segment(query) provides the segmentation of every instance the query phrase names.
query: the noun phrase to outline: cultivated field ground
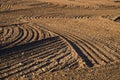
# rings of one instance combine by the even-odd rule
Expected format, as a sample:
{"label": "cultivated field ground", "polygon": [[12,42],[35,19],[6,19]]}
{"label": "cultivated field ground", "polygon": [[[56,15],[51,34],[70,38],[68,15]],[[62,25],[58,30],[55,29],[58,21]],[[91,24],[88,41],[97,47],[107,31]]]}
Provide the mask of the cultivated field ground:
{"label": "cultivated field ground", "polygon": [[0,80],[120,80],[120,0],[0,0]]}

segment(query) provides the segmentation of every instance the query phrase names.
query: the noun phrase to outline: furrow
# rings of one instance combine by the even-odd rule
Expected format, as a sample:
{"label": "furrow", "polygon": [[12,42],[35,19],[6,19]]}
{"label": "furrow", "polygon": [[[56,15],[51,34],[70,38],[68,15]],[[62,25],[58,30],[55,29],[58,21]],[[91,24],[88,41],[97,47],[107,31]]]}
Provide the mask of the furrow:
{"label": "furrow", "polygon": [[15,39],[19,36],[20,32],[19,28],[17,28],[15,26],[14,31],[14,33],[13,31],[12,37],[9,38],[9,39],[5,41],[5,45],[6,47],[10,44],[14,42]]}
{"label": "furrow", "polygon": [[10,27],[9,30],[9,34],[8,32],[6,36],[4,36],[5,40],[9,39],[12,35],[14,32],[14,31],[13,27]]}
{"label": "furrow", "polygon": [[31,34],[32,32],[32,37],[30,41],[28,42],[32,42],[38,40],[38,35],[39,35],[37,31],[33,28],[29,26],[31,31],[32,31]]}
{"label": "furrow", "polygon": [[[32,71],[32,73],[37,71],[39,73],[41,74],[49,71],[53,71],[59,68],[57,67],[61,65],[56,64],[56,62],[52,62],[52,63],[48,65],[43,67],[41,71],[40,68],[36,66],[36,69],[35,69],[24,74],[22,75],[27,75],[31,73]],[[59,51],[59,53],[60,53],[60,52]],[[49,60],[49,59],[48,58],[48,60]],[[40,73],[40,72],[41,72],[42,73]]]}
{"label": "furrow", "polygon": [[[80,39],[83,40],[94,47],[94,49],[96,49],[98,51],[107,58],[112,61],[117,60],[118,60],[120,55],[117,54],[119,53],[114,54],[109,52],[100,46],[102,46],[102,43],[100,43],[97,41],[98,42],[92,41],[91,40],[87,38],[86,37],[87,41],[84,39]],[[110,51],[111,51],[110,47],[109,50]],[[108,48],[107,45],[106,47]],[[81,36],[82,36],[82,35],[81,34]]]}
{"label": "furrow", "polygon": [[[99,51],[99,52],[104,53],[101,56],[99,53],[98,55],[99,55],[103,58],[105,59],[105,57],[108,58],[110,61],[113,61],[119,59],[116,56],[113,55],[102,48],[100,46],[96,46],[94,44],[91,44],[92,42],[91,43],[87,43],[87,44],[91,44],[94,48],[92,48],[93,50]],[[96,49],[96,48],[98,48]],[[103,56],[102,56],[103,55]]]}
{"label": "furrow", "polygon": [[69,60],[69,61],[65,63],[63,63],[61,69],[70,68],[72,64],[73,66],[74,63],[78,63],[77,62],[74,58],[70,59]]}
{"label": "furrow", "polygon": [[[95,56],[99,58],[97,59],[101,58],[100,59],[105,62],[110,62],[111,59],[105,56],[104,57],[104,53],[102,54],[100,50],[96,49],[96,46],[93,45],[82,39],[78,37],[75,37],[75,35],[73,35],[74,38],[78,38],[79,40],[77,41],[79,41],[88,47],[89,47],[90,50],[92,50],[92,53],[96,53]],[[102,58],[103,56],[103,60]],[[72,37],[72,34],[71,35]]]}
{"label": "furrow", "polygon": [[7,28],[3,28],[3,32],[2,36],[4,37],[7,36],[8,32],[9,34],[9,29]]}
{"label": "furrow", "polygon": [[[36,45],[36,44],[34,44],[32,45],[33,47],[30,47],[31,46],[27,47],[27,49],[24,49],[25,52],[27,50],[27,51],[32,49],[34,49],[38,47],[43,47],[44,50],[45,45],[56,44],[55,42],[63,41],[59,37],[55,37],[54,40],[49,40],[48,38],[46,41],[44,41],[44,44],[40,43],[39,45],[38,44]],[[0,56],[1,58],[0,59],[2,59],[3,60],[4,57],[7,57],[8,56],[9,57],[9,54],[7,55]],[[19,51],[19,52],[22,52],[22,51]],[[12,54],[10,54],[11,56]],[[43,46],[44,46],[44,47]],[[41,48],[42,49],[42,48]],[[16,53],[16,52],[15,52]],[[18,55],[18,54],[17,54]],[[3,58],[2,58],[3,57]]]}
{"label": "furrow", "polygon": [[38,36],[37,40],[41,40],[42,38],[41,39],[41,34],[42,34],[40,29],[36,26],[30,25],[33,29],[35,29],[38,35]]}
{"label": "furrow", "polygon": [[[28,59],[27,58],[23,58],[24,59],[18,60],[18,62],[15,62],[16,60],[15,59],[14,60],[12,59],[12,62],[11,63],[9,62],[10,66],[12,66],[15,65],[21,62],[21,61],[26,61],[33,58],[37,58],[38,56],[40,59],[42,56],[45,56],[50,54],[51,55],[51,51],[53,51],[56,48],[56,49],[59,49],[59,47],[62,47],[62,46],[55,45],[53,48],[50,47],[43,51],[43,52],[37,52],[29,56],[28,56]],[[1,67],[0,70],[4,69],[4,67],[3,68]],[[63,44],[63,43],[60,43],[60,44]],[[18,59],[20,56],[18,56]],[[45,54],[46,52],[47,54]],[[26,55],[23,55],[26,56]],[[47,50],[47,51],[46,51]],[[58,51],[58,50],[57,50]],[[28,52],[29,53],[29,52]],[[27,53],[26,53],[27,54]],[[39,56],[40,56],[40,57]],[[22,58],[22,57],[21,57]],[[10,61],[10,60],[9,60]],[[13,61],[14,61],[14,62]]]}
{"label": "furrow", "polygon": [[[52,50],[54,50],[51,48],[54,48],[60,45],[60,44],[64,44],[63,43],[62,41],[53,42],[53,41],[49,43],[45,45],[39,46],[32,48],[28,49],[24,52],[25,54],[24,55],[26,57],[35,57],[39,55],[37,53],[41,52],[44,51],[42,52],[49,50],[47,51]],[[14,60],[20,57],[22,58],[23,61],[25,59],[21,57],[23,56],[23,55],[19,54],[16,54],[18,55],[13,55],[15,56],[11,57],[10,56],[10,60],[9,57],[9,54],[7,59],[8,61],[8,58],[10,62],[11,61],[16,61]],[[3,58],[2,60],[3,64],[2,62],[1,65],[6,63],[6,60],[3,61]],[[27,54],[29,53],[33,53],[31,54],[30,55],[30,56]],[[12,62],[10,64],[14,63],[16,62]],[[47,45],[47,47],[45,46]],[[7,57],[6,55],[5,57]],[[37,49],[37,47],[38,47],[38,48]],[[21,51],[21,53],[22,53],[22,52]],[[41,53],[41,55],[42,55],[42,54]],[[7,63],[8,63],[9,62],[7,62]]]}
{"label": "furrow", "polygon": [[[75,39],[74,38],[68,35],[63,36],[66,37],[69,40],[73,42],[71,45],[71,46],[73,46],[73,48],[76,47],[77,50],[77,47],[76,46],[78,46],[78,49],[80,49],[81,51],[80,53],[77,54],[83,59],[83,61],[85,61],[85,62],[87,66],[91,66],[92,67],[94,63],[95,66],[97,64],[99,63],[93,57],[91,54],[90,55],[88,49],[86,49],[87,47],[86,48],[85,47],[83,47],[84,45],[80,44],[79,42],[77,43],[77,40]],[[77,52],[79,52],[78,50]],[[75,45],[76,45],[76,46]]]}
{"label": "furrow", "polygon": [[[35,63],[31,63],[29,66],[27,65],[26,64],[27,67],[24,68],[24,70],[28,69],[29,70],[28,68],[34,67],[32,66],[35,65],[33,66],[37,65]],[[15,74],[16,72],[13,71]],[[43,56],[42,59],[44,59]],[[12,71],[9,71],[9,73],[10,72]],[[10,73],[8,74],[11,75]],[[18,69],[20,69],[19,67]],[[59,48],[58,47],[58,49],[59,49]],[[37,61],[38,61],[38,60],[37,59]],[[22,66],[22,68],[23,68],[23,67]],[[15,71],[16,71],[16,70],[15,69]],[[17,69],[17,71],[18,71],[18,70]],[[22,69],[22,71],[23,71],[23,70]],[[21,71],[20,70],[20,72],[21,72]],[[26,72],[27,71],[25,71],[25,72]],[[13,73],[12,72],[12,74],[13,74]]]}
{"label": "furrow", "polygon": [[[114,49],[112,49],[107,46],[105,44],[98,41],[95,41],[95,43],[97,45],[103,46],[102,50],[103,49],[104,52],[107,51],[109,55],[109,54],[115,56],[116,58],[113,58],[113,59],[120,59],[120,54],[115,51]],[[104,49],[103,49],[104,48]]]}
{"label": "furrow", "polygon": [[19,34],[17,38],[15,39],[14,40],[14,41],[9,44],[8,44],[4,46],[3,45],[3,49],[7,48],[14,45],[21,37],[22,39],[23,34],[24,34],[22,29],[20,27],[19,30],[21,32],[18,32]]}
{"label": "furrow", "polygon": [[0,48],[1,49],[5,40],[5,38],[3,37],[7,36],[8,32],[9,34],[9,29],[7,28],[3,28],[3,33],[2,31],[0,42],[1,42],[0,45],[1,45]]}
{"label": "furrow", "polygon": [[16,41],[17,42],[13,44],[16,45],[18,45],[23,43],[24,41],[25,43],[26,38],[27,40],[29,29],[28,31],[25,27],[21,27],[21,28],[23,31],[23,35],[20,39]]}

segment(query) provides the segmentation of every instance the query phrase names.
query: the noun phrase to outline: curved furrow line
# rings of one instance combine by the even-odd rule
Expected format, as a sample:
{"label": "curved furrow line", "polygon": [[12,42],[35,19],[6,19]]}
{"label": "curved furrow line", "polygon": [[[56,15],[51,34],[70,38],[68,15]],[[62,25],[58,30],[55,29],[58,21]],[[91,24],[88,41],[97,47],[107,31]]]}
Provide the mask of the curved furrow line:
{"label": "curved furrow line", "polygon": [[[104,52],[103,54],[97,49],[96,48],[96,47],[92,46],[94,45],[91,45],[84,40],[78,37],[75,37],[73,34],[72,38],[73,36],[76,40],[77,38],[79,42],[83,43],[83,44],[87,46],[85,47],[87,47],[91,50],[92,54],[95,54],[93,56],[97,58],[95,59],[100,59],[100,62],[99,63],[104,61],[106,63],[110,62],[111,58],[108,57],[104,55]],[[79,38],[80,39],[78,39],[78,38]]]}
{"label": "curved furrow line", "polygon": [[25,43],[27,42],[25,41],[27,38],[29,34],[28,35],[29,30],[25,27],[19,27],[22,29],[23,33],[22,37],[13,44],[14,45],[19,45]]}
{"label": "curved furrow line", "polygon": [[101,53],[105,53],[103,54],[107,56],[105,57],[107,57],[112,61],[118,60],[119,59],[118,56],[115,55],[110,53],[101,47],[97,45],[92,42],[89,42],[85,40],[83,41],[86,42],[94,47],[93,49],[95,49],[95,48],[101,52]]}
{"label": "curved furrow line", "polygon": [[[103,52],[107,51],[108,53],[114,56],[118,59],[120,59],[120,54],[118,53],[114,50],[109,47],[103,43],[99,41],[95,40],[94,43],[96,46],[99,45],[100,45],[103,50]],[[102,47],[103,45],[103,49]]]}
{"label": "curved furrow line", "polygon": [[52,35],[53,34],[48,31],[44,30],[39,27],[35,25],[30,25],[32,24],[28,25],[30,24],[26,25],[30,27],[28,28],[31,28],[33,37],[32,36],[32,40],[30,42],[34,41],[48,38],[53,37]]}
{"label": "curved furrow line", "polygon": [[[120,59],[120,57],[119,53],[114,52],[116,54],[112,54],[114,53],[109,51],[113,51],[111,50],[113,49],[111,49],[106,46],[102,43],[99,42],[99,41],[87,39],[89,38],[84,36],[85,35],[80,35],[81,37],[81,41],[82,39],[85,43],[86,42],[95,48],[96,48],[96,50],[100,51],[102,53],[107,53],[103,55],[106,55],[106,58],[108,55],[109,59],[116,60]],[[102,46],[104,46],[108,49],[110,50],[108,51],[103,48]]]}
{"label": "curved furrow line", "polygon": [[22,34],[20,36],[17,40],[17,41],[9,45],[5,46],[5,48],[11,47],[17,45],[21,44],[24,40],[25,39],[27,38],[28,34],[28,30],[22,27],[19,27],[22,29],[20,33]]}
{"label": "curved furrow line", "polygon": [[19,35],[14,39],[14,41],[9,44],[8,44],[4,46],[1,47],[4,47],[0,49],[4,49],[14,45],[16,42],[17,41],[21,38],[22,38],[23,34],[23,31],[20,27],[19,29],[19,33],[18,31]]}
{"label": "curved furrow line", "polygon": [[[32,33],[32,37],[30,41],[27,42],[37,41],[35,40],[41,40],[41,35],[41,30],[39,29],[35,26],[31,25],[26,25],[29,26],[30,29]],[[42,39],[46,39],[44,38],[42,38]]]}
{"label": "curved furrow line", "polygon": [[[86,46],[90,47],[91,50],[93,50],[97,54],[96,56],[98,55],[101,56],[102,58],[105,59],[106,62],[109,62],[109,60],[113,61],[110,56],[110,58],[104,54],[104,52],[102,52],[102,50],[100,50],[101,48],[99,46],[96,47],[96,46],[94,46],[93,44],[91,44],[91,42],[87,42],[88,40],[87,41],[85,39],[82,39],[82,38],[78,37],[80,42],[81,41],[82,43],[85,43]],[[75,35],[73,35],[73,38]],[[106,52],[107,54],[108,52]],[[77,38],[77,37],[76,38]],[[99,48],[100,48],[100,49]],[[104,61],[104,60],[103,61]]]}
{"label": "curved furrow line", "polygon": [[14,32],[14,31],[13,27],[8,28],[9,30],[9,31],[5,37],[4,35],[5,41],[11,37]]}
{"label": "curved furrow line", "polygon": [[[58,51],[58,50],[55,50],[55,47],[45,52],[45,51],[41,52],[40,53],[38,52],[37,55],[30,56],[29,58],[23,61],[23,60],[20,60],[20,63],[24,64],[23,63],[29,63],[29,61],[31,61],[31,60],[35,60],[35,59],[42,59],[46,57],[47,58],[48,56],[52,56],[51,54],[53,54],[53,52],[51,50],[54,50],[54,52]],[[14,63],[14,64],[8,66],[11,66],[11,67],[8,67],[4,69],[1,69],[1,72],[0,73],[5,73],[7,71],[12,69],[15,69],[21,67],[21,65],[19,65],[19,63]],[[58,46],[57,44],[56,49],[60,48],[60,46]],[[46,53],[49,52],[49,53]],[[38,54],[39,53],[39,54]],[[27,65],[27,64],[26,64]]]}
{"label": "curved furrow line", "polygon": [[45,29],[42,27],[36,24],[32,24],[34,25],[39,29],[40,29],[42,34],[44,35],[42,32],[44,31],[47,35],[48,37],[46,38],[58,36],[60,35],[57,35],[54,33],[46,29]]}
{"label": "curved furrow line", "polygon": [[[35,53],[39,52],[39,51],[41,51],[45,49],[47,50],[47,49],[51,49],[52,47],[51,45],[55,45],[55,44],[62,43],[62,40],[58,38],[56,38],[55,40],[49,41],[48,42],[44,42],[44,44],[40,44],[40,45],[37,44],[37,45],[35,45],[33,47],[29,47],[27,49],[24,49],[24,51],[27,51],[27,53],[26,54],[24,54],[25,55],[25,57],[29,57],[29,55],[27,55],[27,53],[32,53],[30,56],[35,55]],[[7,55],[0,56],[0,58],[3,63],[0,64],[3,64],[8,61],[5,61],[9,59],[9,57],[10,57],[10,59],[14,59],[14,58],[16,59],[15,57],[16,57],[15,54],[16,52],[13,53],[13,54],[7,54]],[[23,56],[21,54],[16,54],[17,56]],[[14,55],[13,58],[10,57],[10,55]],[[22,53],[23,51],[18,51]],[[40,50],[38,50],[39,48],[38,47],[40,47]],[[4,59],[5,56],[7,59]],[[46,48],[46,44],[48,47]],[[31,51],[31,50],[33,50]],[[34,53],[34,54],[33,53]],[[10,60],[9,61],[10,61]]]}
{"label": "curved furrow line", "polygon": [[38,31],[37,31],[32,27],[28,25],[26,25],[26,28],[28,32],[28,36],[27,37],[23,42],[27,43],[28,42],[32,42],[38,40],[38,35],[39,37]]}
{"label": "curved furrow line", "polygon": [[41,39],[44,39],[44,34],[46,33],[46,37],[45,38],[50,38],[51,37],[58,36],[56,35],[50,31],[47,30],[42,28],[42,27],[39,26],[35,24],[33,25],[37,27],[34,27],[38,30],[40,30],[38,31],[42,33],[40,33],[41,35]]}
{"label": "curved furrow line", "polygon": [[9,39],[9,37],[10,39],[13,34],[14,34],[14,30],[13,27],[10,27],[9,30],[9,32],[5,38],[5,41]]}
{"label": "curved furrow line", "polygon": [[[31,72],[35,72],[40,70],[40,65],[41,67],[42,72],[39,72],[40,74],[50,71],[50,72],[55,71],[61,69],[63,62],[66,61],[68,62],[70,60],[67,60],[72,58],[71,51],[71,50],[70,48],[68,52],[67,48],[68,44],[66,44],[66,41],[65,43],[63,39],[62,41],[49,47],[48,48],[48,44],[47,46],[43,48],[43,47],[42,45],[40,49],[40,47],[36,49],[38,49],[38,50],[31,48],[33,49],[29,48],[29,50],[25,51],[24,54],[21,55],[27,54],[25,55],[30,54],[26,60],[26,58],[23,58],[28,56],[25,56],[20,60],[16,58],[23,57],[20,55],[16,55],[12,56],[9,58],[9,62],[6,63],[10,64],[12,65],[7,65],[7,67],[3,67],[4,64],[3,63],[0,69],[1,72],[0,73],[1,77],[4,79],[11,76],[16,75],[18,76],[30,74]],[[70,68],[75,67],[73,68],[77,68],[78,64],[77,61],[73,61],[73,63],[68,66]],[[43,35],[46,37],[51,37],[51,33],[48,32],[50,31],[43,30]],[[51,63],[45,63],[42,65],[41,63],[45,61],[48,62],[46,61],[50,60],[49,62]],[[55,60],[55,63],[58,62],[56,63],[62,62],[62,63],[59,64],[50,64],[54,62]],[[41,52],[39,52],[39,50],[42,51],[42,55]],[[39,61],[39,63],[40,64],[36,64],[37,63],[38,63]],[[17,54],[19,53],[17,52],[16,52]],[[22,61],[23,59],[25,60],[23,61]],[[17,61],[17,62],[14,61],[18,60]],[[35,61],[36,59],[37,61],[37,62]],[[29,30],[28,27],[27,29]],[[32,30],[34,29],[33,27]],[[32,51],[29,51],[30,50]]]}
{"label": "curved furrow line", "polygon": [[56,34],[49,32],[51,31],[47,31],[42,29],[41,30],[42,33],[40,34],[44,35],[44,38],[48,38],[56,36],[54,35]]}
{"label": "curved furrow line", "polygon": [[[27,71],[25,71],[22,75],[27,75],[32,72],[32,73],[38,71],[42,69],[42,73],[40,72],[38,74],[46,73],[45,72],[52,71],[55,67],[60,66],[56,61],[50,61],[47,59],[46,62],[50,62],[50,64],[48,65],[45,64],[45,65],[42,65],[42,66],[40,65],[35,66],[34,70],[32,67],[31,70],[27,69]],[[58,52],[59,54],[62,53],[60,51]],[[64,48],[64,47],[63,47]],[[49,56],[48,56],[49,57]],[[53,63],[53,64],[52,64]],[[21,75],[20,76],[21,76]]]}
{"label": "curved furrow line", "polygon": [[41,36],[44,40],[45,37],[45,33],[44,30],[41,30],[41,34],[42,32]]}
{"label": "curved furrow line", "polygon": [[[91,40],[91,41],[87,40],[87,43],[89,46],[91,45],[92,46],[94,47],[92,49],[94,49],[94,51],[96,51],[98,53],[98,51],[103,54],[102,55],[101,54],[98,54],[102,56],[102,58],[105,58],[105,57],[108,58],[109,60],[111,60],[111,61],[119,60],[120,55],[116,52],[106,46],[107,47],[107,50],[104,49],[104,48],[101,47],[106,45],[104,45],[100,43],[100,44],[97,44],[98,43]],[[83,38],[83,35],[81,35],[82,37],[81,38],[83,38],[83,39],[80,40],[85,40],[89,38]],[[104,53],[107,53],[107,54],[104,54]],[[64,35],[64,34],[63,34]],[[84,41],[83,41],[84,42]],[[86,41],[85,42],[86,42]],[[88,42],[89,41],[89,42]],[[94,42],[94,43],[93,42]],[[89,45],[90,44],[90,45]],[[93,45],[92,44],[93,44]],[[102,45],[102,46],[101,46]],[[107,60],[107,59],[106,60]]]}
{"label": "curved furrow line", "polygon": [[49,38],[51,37],[46,37],[46,34],[44,30],[38,30],[42,33],[39,34],[41,34],[39,38],[40,40],[43,39]]}
{"label": "curved furrow line", "polygon": [[[52,49],[47,51],[40,52],[39,55],[36,56],[36,57],[30,56],[34,58],[30,58],[28,59],[26,61],[24,60],[24,61],[21,61],[22,64],[24,64],[24,65],[19,65],[19,63],[18,64],[15,64],[11,66],[15,66],[15,67],[6,68],[7,69],[1,70],[1,72],[0,73],[2,74],[2,73],[4,73],[8,71],[10,72],[12,70],[25,66],[25,65],[28,65],[30,61],[31,62],[32,61],[33,62],[35,59],[41,59],[41,61],[45,61],[45,59],[44,58],[47,58],[46,60],[49,60],[48,58],[51,56],[55,55],[55,52],[58,51],[60,52],[59,50],[56,50],[62,48],[68,45],[60,46],[57,45],[56,47],[54,47]],[[53,50],[53,52],[51,50]],[[48,54],[47,52],[49,52]],[[45,54],[46,52],[47,54]],[[50,54],[53,54],[53,55]],[[63,44],[63,43],[62,43]],[[48,57],[48,58],[47,58]],[[28,63],[28,64],[27,63]]]}
{"label": "curved furrow line", "polygon": [[24,41],[27,42],[32,42],[32,40],[34,36],[34,32],[31,27],[27,27],[26,29],[28,30],[28,35],[26,40]]}
{"label": "curved furrow line", "polygon": [[[99,51],[99,53],[96,53],[101,56],[102,57],[101,58],[105,59],[105,57],[111,61],[108,62],[112,62],[118,60],[119,58],[114,55],[113,55],[105,50],[99,46],[94,44],[94,42],[93,44],[91,40],[90,43],[87,42],[88,41],[85,41],[85,38],[83,42],[86,42],[88,43],[87,44],[93,45],[91,46],[93,46],[92,50],[93,49],[97,51]],[[81,38],[81,40],[82,40],[82,39]],[[101,55],[101,54],[102,54],[103,55]]]}
{"label": "curved furrow line", "polygon": [[51,36],[49,32],[45,31],[43,31],[44,38],[49,38]]}
{"label": "curved furrow line", "polygon": [[[21,54],[17,54],[17,56],[14,55],[13,57],[9,59],[9,57],[8,58],[9,59],[9,62],[6,61],[7,60],[1,59],[3,63],[1,63],[1,66],[4,65],[6,62],[8,63],[11,64],[10,66],[14,65],[19,63],[19,61],[23,60],[22,61],[26,61],[33,58],[37,58],[38,56],[41,56],[44,55],[45,50],[47,52],[47,54],[50,53],[50,51],[52,51],[55,48],[60,45],[59,44],[63,44],[63,41],[60,40],[60,41],[57,41],[57,42],[56,41],[52,41],[52,42],[46,43],[44,45],[38,46],[31,49],[31,48],[24,52],[24,55]],[[18,62],[15,61],[17,58],[21,57],[21,60],[18,60]],[[0,67],[0,70],[2,70],[3,69],[3,67]],[[41,52],[40,54],[37,53]],[[48,46],[46,47],[46,45]],[[31,53],[30,55],[29,53]],[[26,59],[25,57],[27,57]],[[27,59],[28,57],[29,59]],[[44,51],[42,52],[42,51]],[[38,47],[38,48],[37,47]],[[29,55],[28,55],[29,54]]]}
{"label": "curved furrow line", "polygon": [[[3,44],[5,46],[9,45],[14,42],[15,39],[19,36],[20,32],[19,28],[17,26],[16,28],[15,26],[14,31],[12,35],[12,37],[11,37],[3,43],[5,43],[5,45]],[[4,48],[3,45],[2,48]]]}
{"label": "curved furrow line", "polygon": [[[86,64],[88,67],[93,67],[94,65],[98,65],[98,63],[91,54],[90,55],[88,49],[85,49],[88,47],[84,47],[84,45],[80,43],[74,38],[68,35],[64,35],[62,32],[61,34],[63,34],[62,36],[68,41],[78,54]],[[77,50],[81,49],[80,50],[80,51]]]}
{"label": "curved furrow line", "polygon": [[[46,39],[46,38],[49,38],[52,37],[51,34],[48,31],[43,30],[34,25],[30,25],[31,28],[32,28],[32,30],[34,30],[34,33],[36,35],[36,39],[33,38],[33,40],[32,41],[38,40],[40,38],[40,36],[42,36],[42,38],[41,39]],[[41,33],[40,33],[41,30]],[[42,34],[41,33],[42,33]]]}
{"label": "curved furrow line", "polygon": [[[96,53],[95,56],[98,61],[98,59],[101,59],[99,63],[105,64],[105,63],[110,63],[110,62],[116,61],[116,60],[119,60],[119,58],[116,56],[108,52],[108,51],[107,51],[101,47],[91,41],[77,37],[75,37],[75,35],[72,36],[72,34],[66,34],[73,37],[73,38],[75,38],[76,40],[79,39],[79,41],[81,41],[81,43],[84,43],[84,45],[86,45],[86,47],[89,47],[89,49],[94,52],[91,53],[92,56],[94,56],[92,55],[93,53]],[[76,38],[78,38],[76,39]],[[83,46],[82,47],[83,47]],[[104,62],[103,62],[104,61]]]}
{"label": "curved furrow line", "polygon": [[20,33],[20,29],[18,27],[14,27],[14,32],[10,40],[10,42],[12,42],[18,37]]}
{"label": "curved furrow line", "polygon": [[36,30],[36,31],[39,35],[38,36],[38,40],[45,39],[43,35],[44,30],[43,32],[40,28],[41,27],[39,27],[35,25],[30,24],[31,27]]}
{"label": "curved furrow line", "polygon": [[[99,61],[100,64],[102,62],[102,64],[107,62],[107,63],[111,61],[103,55],[101,55],[101,53],[96,50],[96,49],[92,48],[92,46],[89,45],[88,42],[87,45],[85,44],[83,45],[82,47],[84,47],[84,45],[86,45],[86,47],[89,47],[90,50],[92,50],[92,53],[91,54],[92,56],[94,56],[94,59],[95,57],[98,57],[96,58],[98,60],[99,58],[102,59]],[[95,55],[92,55],[92,54],[96,53]],[[80,43],[84,43],[84,41]],[[103,57],[103,59],[101,58],[101,56]],[[68,35],[71,36],[71,35]],[[104,60],[104,59],[106,59]],[[103,61],[105,61],[103,62]],[[73,36],[72,37],[73,37]],[[75,37],[74,37],[75,38]],[[93,50],[92,49],[93,49]],[[89,52],[90,52],[90,51]]]}
{"label": "curved furrow line", "polygon": [[[7,76],[11,75],[11,74],[15,74],[15,73],[19,72],[20,69],[20,73],[22,71],[28,72],[25,70],[31,71],[30,68],[32,69],[34,66],[41,65],[41,64],[36,64],[36,62],[31,63],[28,65],[25,66],[24,68],[23,66],[21,68],[18,68],[17,72],[16,72],[16,70],[12,71],[12,73],[9,73]],[[63,46],[60,46],[60,48],[57,49],[61,49],[67,46],[64,45]],[[41,60],[40,59],[44,59],[43,57],[42,58],[37,59],[37,63],[38,63],[39,60],[41,62]],[[56,49],[57,52],[59,52],[59,50]],[[9,72],[11,72],[10,70]],[[56,52],[53,52],[56,53]],[[31,68],[31,67],[33,67]],[[23,68],[21,69],[21,68]],[[54,51],[54,50],[53,50]],[[40,56],[41,57],[41,56]],[[48,56],[49,57],[49,56]],[[45,57],[46,58],[46,57]],[[43,61],[44,61],[44,60]],[[43,66],[43,65],[42,65]]]}
{"label": "curved furrow line", "polygon": [[33,30],[34,28],[34,32],[35,32],[37,33],[33,33],[37,35],[36,39],[30,40],[32,41],[39,40],[43,39],[41,37],[41,30],[36,27],[37,26],[31,26],[30,24],[31,29]]}
{"label": "curved furrow line", "polygon": [[41,33],[40,35],[40,30],[35,27],[37,26],[30,26],[34,33],[34,38],[30,41],[42,40],[40,39]]}
{"label": "curved furrow line", "polygon": [[[97,55],[96,56],[99,56],[99,58],[101,58],[101,60],[105,61],[105,62],[110,62],[110,61],[113,61],[113,60],[110,55],[105,55],[106,53],[103,53],[103,52],[99,51],[99,48],[96,49],[97,48],[91,45],[83,40],[82,42],[84,42],[86,45],[89,46],[91,50],[93,50],[94,52],[96,52]],[[103,53],[102,55],[101,53]],[[82,40],[82,39],[81,39]],[[102,58],[103,58],[103,59]]]}
{"label": "curved furrow line", "polygon": [[[51,32],[52,30],[51,31],[46,28],[42,27],[44,25],[33,24],[41,28],[46,30],[52,34],[51,36],[61,36],[59,37],[61,38],[68,44],[69,44],[70,49],[71,48],[72,53],[72,57],[76,58],[80,61],[79,62],[83,64],[86,62],[82,62],[84,61],[80,58],[78,59],[78,56],[76,50],[73,49],[73,45],[72,47],[69,42],[65,39],[62,37],[61,37],[62,36],[57,33],[53,32]],[[58,30],[58,32],[59,32],[59,31]],[[62,33],[61,32],[61,34],[62,34]],[[53,35],[53,34],[54,34],[55,35]],[[83,66],[82,65],[82,67],[83,67]]]}
{"label": "curved furrow line", "polygon": [[9,40],[12,36],[14,34],[14,30],[11,26],[9,29],[8,27],[9,31],[5,37],[4,35],[4,41],[2,41],[2,46],[0,48],[1,50],[3,47],[4,46],[5,46],[7,41],[9,41]]}
{"label": "curved furrow line", "polygon": [[[78,48],[82,51],[83,55],[80,54],[82,53],[78,53],[78,55],[80,55],[84,61],[85,61],[87,66],[89,67],[89,64],[92,64],[93,65],[92,68],[95,64],[95,66],[100,64],[101,62],[101,61],[98,56],[97,58],[96,55],[91,51],[89,47],[88,47],[84,44],[80,42],[75,38],[70,36],[71,35],[65,35],[65,37],[66,37],[72,41],[73,41],[73,42],[77,47],[78,45]],[[87,63],[88,61],[89,63]]]}
{"label": "curved furrow line", "polygon": [[[80,46],[80,48],[81,48],[82,52],[84,52],[85,54],[88,55],[90,60],[92,60],[92,62],[94,62],[95,64],[105,64],[115,60],[114,59],[116,59],[116,57],[113,56],[111,57],[111,56],[109,57],[109,55],[108,55],[109,53],[107,53],[107,55],[104,52],[101,51],[101,49],[99,49],[99,46],[96,48],[96,46],[94,46],[89,43],[84,41],[84,39],[81,39],[81,38],[79,39],[79,37],[78,38],[76,37],[75,38],[77,38],[76,40],[77,43],[76,44],[78,43],[79,44],[80,43],[79,47]],[[64,35],[64,37],[67,35],[74,37],[75,35],[72,36],[72,34],[66,34],[67,32],[66,33],[60,33],[63,36]],[[112,57],[113,59],[111,59]],[[73,41],[71,40],[71,41]],[[77,40],[79,40],[77,41]],[[92,58],[94,58],[92,59]],[[69,32],[68,32],[69,33]],[[65,34],[66,34],[66,35]],[[69,38],[68,38],[69,39]]]}
{"label": "curved furrow line", "polygon": [[[29,27],[28,29],[28,25],[27,28],[29,32],[30,33],[31,33],[30,37],[31,35],[31,39],[30,40],[28,36],[27,39],[24,41],[28,42],[29,41],[30,42],[38,40],[37,37],[38,39],[38,32],[36,30],[29,26]],[[31,31],[32,32],[30,32],[30,31]]]}
{"label": "curved furrow line", "polygon": [[7,28],[2,28],[3,30],[1,35],[2,35],[1,41],[2,41],[6,40],[4,38],[5,35],[6,37],[9,31],[9,29]]}
{"label": "curved furrow line", "polygon": [[9,29],[7,28],[3,28],[3,34],[2,34],[4,37],[7,36],[7,35],[9,31]]}

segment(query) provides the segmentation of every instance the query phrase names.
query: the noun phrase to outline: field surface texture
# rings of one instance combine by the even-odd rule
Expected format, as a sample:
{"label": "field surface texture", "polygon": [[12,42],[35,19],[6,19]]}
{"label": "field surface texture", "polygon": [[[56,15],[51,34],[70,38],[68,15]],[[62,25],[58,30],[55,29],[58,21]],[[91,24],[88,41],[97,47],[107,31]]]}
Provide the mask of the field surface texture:
{"label": "field surface texture", "polygon": [[0,80],[120,80],[120,0],[0,0]]}

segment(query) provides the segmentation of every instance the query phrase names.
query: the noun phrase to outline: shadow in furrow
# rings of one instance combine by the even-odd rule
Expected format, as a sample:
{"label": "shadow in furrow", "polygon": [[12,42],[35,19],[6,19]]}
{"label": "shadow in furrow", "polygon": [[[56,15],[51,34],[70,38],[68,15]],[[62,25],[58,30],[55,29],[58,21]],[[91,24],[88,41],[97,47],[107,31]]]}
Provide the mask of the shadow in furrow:
{"label": "shadow in furrow", "polygon": [[16,46],[13,46],[13,47],[0,50],[0,56],[9,55],[15,53],[22,52],[28,50],[32,50],[33,48],[41,46],[42,44],[47,42],[50,41],[54,41],[52,40],[56,41],[60,39],[57,35],[56,37],[48,38],[42,40],[36,41],[29,43],[24,44]]}
{"label": "shadow in furrow", "polygon": [[64,37],[70,44],[70,46],[71,44],[74,49],[78,54],[85,62],[88,67],[93,67],[95,65],[86,57],[88,56],[84,55],[84,53],[80,50],[78,46],[66,38]]}
{"label": "shadow in furrow", "polygon": [[113,21],[120,22],[120,16],[118,17]]}

